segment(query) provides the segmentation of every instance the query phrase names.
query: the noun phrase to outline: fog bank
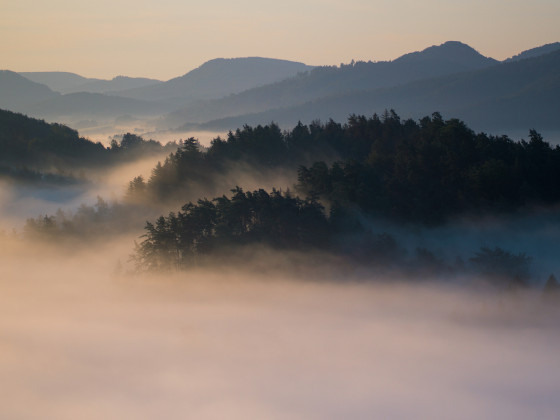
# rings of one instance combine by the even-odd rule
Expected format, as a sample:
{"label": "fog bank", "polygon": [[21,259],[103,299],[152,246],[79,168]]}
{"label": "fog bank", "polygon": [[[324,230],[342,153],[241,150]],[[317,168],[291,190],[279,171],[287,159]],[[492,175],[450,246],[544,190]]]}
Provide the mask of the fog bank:
{"label": "fog bank", "polygon": [[474,419],[556,419],[559,411],[560,367],[558,360],[560,314],[551,303],[544,305],[537,291],[514,294],[485,293],[428,282],[407,283],[385,278],[337,278],[336,274],[325,279],[298,278],[286,271],[261,276],[223,267],[148,277],[119,275],[118,259],[124,264],[131,246],[127,239],[84,254],[3,246],[0,261],[0,362],[1,419],[185,419],[243,419],[254,418],[279,419]]}

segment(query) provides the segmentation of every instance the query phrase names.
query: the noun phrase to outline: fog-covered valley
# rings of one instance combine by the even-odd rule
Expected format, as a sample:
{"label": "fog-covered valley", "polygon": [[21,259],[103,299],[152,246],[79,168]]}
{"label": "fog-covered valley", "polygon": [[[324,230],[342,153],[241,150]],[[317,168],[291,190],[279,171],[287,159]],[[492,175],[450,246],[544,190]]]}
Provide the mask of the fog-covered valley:
{"label": "fog-covered valley", "polygon": [[548,44],[499,62],[464,44],[453,41],[388,60],[315,67],[298,62],[255,57],[211,60],[184,75],[166,81],[118,76],[108,81],[65,72],[0,72],[0,108],[0,132],[0,418],[13,419],[297,419],[557,419],[560,405],[556,392],[559,386],[560,270],[560,151],[557,120],[559,43]]}
{"label": "fog-covered valley", "polygon": [[[137,276],[123,274],[115,262],[129,253],[129,238],[82,251],[59,252],[34,246],[7,249],[3,242],[0,270],[0,356],[2,417],[13,419],[152,419],[158,417],[181,419],[187,415],[201,419],[244,418],[303,419],[435,418],[458,419],[487,418],[532,419],[555,419],[560,407],[556,396],[560,375],[556,352],[560,343],[558,302],[546,302],[539,291],[529,290],[512,293],[470,289],[464,285],[434,282],[427,278],[412,282],[366,274],[341,273],[326,266],[299,272],[285,263],[284,270],[257,272],[249,266],[260,261],[246,261],[246,269],[224,267],[217,263],[214,269]],[[270,254],[270,265],[283,256]]]}
{"label": "fog-covered valley", "polygon": [[[163,154],[88,173],[87,183],[50,189],[4,182],[1,212],[4,232],[0,240],[0,372],[2,376],[2,416],[11,419],[141,419],[194,417],[198,419],[249,418],[305,419],[436,418],[454,419],[493,418],[523,419],[530,418],[555,419],[560,406],[556,397],[560,373],[556,357],[559,344],[560,294],[557,286],[547,289],[544,285],[551,274],[558,276],[558,207],[524,209],[513,214],[464,215],[433,226],[359,216],[364,229],[391,235],[402,250],[402,257],[385,265],[374,252],[358,260],[320,249],[281,249],[258,243],[227,254],[210,255],[180,269],[138,270],[135,244],[141,243],[145,221],[178,208],[155,202],[158,211],[140,213],[130,229],[123,229],[123,219],[108,220],[116,232],[107,232],[96,225],[90,238],[66,240],[62,230],[52,236],[26,236],[21,224],[29,217],[56,213],[56,207],[79,214],[81,202],[94,207],[98,194],[108,202],[123,200],[132,178],[142,175],[148,181],[157,162],[166,160]],[[233,184],[249,190],[275,187],[296,190],[296,170],[279,167],[267,173],[239,160],[217,176],[212,186],[226,195]],[[530,257],[529,285],[506,284],[481,274],[471,260],[482,247],[497,247],[511,252],[510,259],[522,254]],[[204,190],[183,190],[185,201],[204,196]]]}

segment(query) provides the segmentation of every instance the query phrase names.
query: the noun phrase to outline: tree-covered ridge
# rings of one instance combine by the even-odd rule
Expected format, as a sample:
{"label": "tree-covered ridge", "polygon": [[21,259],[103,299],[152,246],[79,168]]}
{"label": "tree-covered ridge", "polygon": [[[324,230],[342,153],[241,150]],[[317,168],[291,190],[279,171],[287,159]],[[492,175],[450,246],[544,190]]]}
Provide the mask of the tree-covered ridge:
{"label": "tree-covered ridge", "polygon": [[[137,199],[174,201],[192,191],[204,191],[204,195],[216,195],[215,183],[218,175],[227,174],[232,162],[243,164],[248,171],[281,168],[299,168],[298,187],[304,195],[312,193],[329,203],[357,207],[366,213],[403,221],[430,223],[441,223],[446,217],[469,212],[481,213],[488,212],[513,211],[525,206],[554,204],[560,200],[560,147],[552,147],[534,130],[530,131],[529,141],[516,142],[505,136],[491,136],[473,131],[457,118],[445,121],[437,112],[418,121],[401,119],[393,110],[380,116],[351,116],[344,125],[333,121],[304,125],[300,123],[291,130],[282,132],[276,124],[253,127],[247,126],[230,133],[226,139],[216,138],[204,153],[195,139],[188,139],[178,151],[156,166],[147,182],[138,177],[129,185],[129,197]],[[239,183],[233,176],[230,187]]]}
{"label": "tree-covered ridge", "polygon": [[158,163],[147,181],[139,176],[129,183],[128,198],[136,202],[151,202],[155,200],[163,202],[174,202],[192,194],[192,191],[204,191],[203,195],[214,195],[219,194],[217,186],[222,183],[224,175],[230,178],[228,189],[239,183],[235,178],[241,174],[257,174],[264,171],[274,171],[278,169],[291,169],[294,173],[299,165],[311,163],[319,159],[331,161],[340,156],[338,149],[339,135],[342,131],[342,126],[332,121],[325,125],[317,123],[309,126],[298,125],[291,131],[282,132],[276,123],[254,127],[246,126],[228,134],[226,139],[216,137],[208,148],[203,149],[195,138],[189,138],[182,142],[178,150],[167,157],[163,163]]}
{"label": "tree-covered ridge", "polygon": [[201,199],[196,203],[191,202],[183,206],[181,211],[160,217],[153,223],[147,222],[143,239],[136,247],[133,259],[138,271],[181,269],[215,262],[246,246],[255,249],[268,248],[301,252],[305,255],[319,251],[328,259],[335,256],[351,264],[386,270],[396,270],[402,274],[438,276],[474,274],[482,275],[499,287],[517,287],[529,285],[531,277],[531,258],[522,253],[514,254],[497,247],[493,249],[483,247],[465,262],[458,256],[455,262],[444,261],[425,248],[417,248],[411,255],[392,235],[385,233],[375,233],[357,220],[350,226],[341,222],[339,209],[325,213],[323,206],[312,197],[301,199],[288,192],[256,190],[248,193],[238,187],[231,191],[231,197],[222,196],[212,200]]}
{"label": "tree-covered ridge", "polygon": [[[273,172],[289,168],[293,175],[292,185],[296,184],[296,173],[299,167],[298,183],[295,191],[302,196],[314,197],[328,207],[334,224],[342,230],[353,229],[362,215],[412,223],[442,224],[446,219],[463,214],[493,214],[541,205],[553,205],[560,200],[560,149],[545,142],[537,132],[531,131],[529,141],[515,142],[505,136],[498,137],[475,133],[459,120],[444,121],[438,113],[418,121],[402,120],[391,110],[380,117],[351,116],[344,125],[332,121],[307,125],[299,124],[289,131],[281,131],[276,124],[253,127],[246,126],[228,134],[227,139],[215,138],[208,149],[201,148],[194,137],[180,142],[178,150],[156,166],[148,180],[138,177],[131,181],[123,205],[131,204],[136,216],[140,207],[156,209],[158,213],[202,197],[220,196],[240,182],[239,173],[258,173],[264,170]],[[114,142],[107,153],[126,156],[135,148],[151,144],[128,133],[120,143]],[[79,226],[87,223],[87,217],[71,221],[74,232],[93,231]],[[154,216],[149,209],[143,219]],[[68,220],[60,220],[58,224],[68,226]]]}
{"label": "tree-covered ridge", "polygon": [[345,206],[356,206],[366,213],[406,222],[440,223],[446,218],[457,214],[514,211],[520,208],[535,205],[551,205],[560,201],[560,147],[551,147],[536,131],[530,130],[530,141],[514,142],[506,136],[489,136],[483,133],[476,134],[461,121],[454,119],[444,121],[438,113],[417,122],[410,120],[403,121],[392,111],[381,118],[351,117],[343,130],[361,133],[353,135],[361,139],[363,154],[358,158],[347,159],[330,166],[323,162],[317,162],[310,167],[300,167],[298,176],[299,186],[304,192],[316,194],[329,202]]}
{"label": "tree-covered ridge", "polygon": [[[108,205],[101,200],[94,207],[83,206],[74,216],[61,214],[29,220],[25,230],[29,237],[38,231],[40,237],[49,239],[62,236],[77,238],[93,235],[100,231],[114,233],[134,220],[156,219],[145,204],[167,203],[166,212],[178,201],[187,202],[179,212],[160,217],[146,226],[147,232],[135,255],[140,269],[187,266],[202,258],[211,258],[240,246],[264,245],[275,248],[317,250],[368,264],[392,265],[429,270],[452,270],[454,266],[437,258],[431,251],[419,247],[414,255],[405,256],[404,249],[392,235],[371,230],[370,221],[381,218],[413,224],[440,224],[455,216],[467,213],[490,214],[509,212],[534,205],[552,205],[558,202],[560,193],[558,188],[560,149],[550,147],[536,131],[531,131],[529,141],[515,142],[505,136],[498,137],[475,133],[459,120],[444,120],[436,113],[419,121],[401,120],[395,112],[389,111],[380,116],[351,116],[344,125],[331,121],[324,124],[298,125],[289,131],[281,131],[276,124],[253,127],[246,126],[228,134],[227,139],[215,138],[209,148],[202,148],[194,137],[181,142],[178,150],[156,166],[147,182],[139,176],[131,182],[123,205]],[[293,169],[294,179],[299,166],[299,181],[293,192],[262,188],[246,192],[237,186],[230,195],[212,194],[216,178],[228,179],[231,187],[237,184],[235,176],[229,176],[232,163],[238,163],[248,171]],[[502,266],[514,267],[518,277],[525,279],[528,261],[525,256],[489,249],[475,255],[469,265],[494,276],[493,261],[498,260],[501,273],[509,278],[513,274]],[[120,144],[116,141],[109,150],[114,153],[140,142],[134,135],[127,135]],[[217,197],[196,200],[191,191],[203,192],[196,197]]]}
{"label": "tree-covered ridge", "polygon": [[106,151],[101,143],[94,143],[79,136],[77,131],[60,124],[51,124],[19,114],[4,110],[0,110],[0,155],[3,164],[38,165],[42,162],[71,160],[82,160],[86,156],[91,160],[101,159]]}
{"label": "tree-covered ridge", "polygon": [[128,133],[124,135],[120,143],[115,141],[109,148],[79,136],[78,132],[62,124],[50,123],[8,111],[0,110],[0,167],[16,169],[23,168],[41,171],[56,168],[62,170],[109,165],[131,160],[147,154],[160,153],[177,148],[176,142],[163,147],[159,142],[151,140],[147,141],[136,135]]}
{"label": "tree-covered ridge", "polygon": [[313,199],[300,199],[287,192],[273,190],[270,194],[262,189],[251,192],[245,192],[239,187],[233,190],[231,198],[224,196],[212,200],[200,199],[196,204],[188,203],[176,214],[171,212],[168,217],[159,217],[154,224],[148,222],[146,226],[147,233],[136,254],[138,266],[147,269],[165,268],[171,266],[179,267],[191,265],[197,257],[224,249],[231,246],[259,243],[281,248],[303,249],[308,246],[323,247],[329,234],[329,227],[321,205]]}

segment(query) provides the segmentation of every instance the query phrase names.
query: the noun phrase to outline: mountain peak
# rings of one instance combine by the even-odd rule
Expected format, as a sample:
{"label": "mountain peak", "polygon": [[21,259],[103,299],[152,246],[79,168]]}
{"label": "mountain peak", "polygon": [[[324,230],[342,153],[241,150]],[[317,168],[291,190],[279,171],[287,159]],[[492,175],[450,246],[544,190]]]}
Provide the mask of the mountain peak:
{"label": "mountain peak", "polygon": [[180,77],[184,77],[202,71],[216,71],[231,74],[231,72],[239,72],[243,73],[258,68],[271,71],[292,73],[296,68],[303,72],[312,68],[303,63],[280,59],[257,57],[253,57],[219,58],[215,58],[205,62],[197,68]]}
{"label": "mountain peak", "polygon": [[448,41],[440,45],[434,45],[423,50],[406,54],[393,61],[395,62],[412,63],[429,60],[459,63],[465,66],[465,70],[469,70],[497,63],[497,61],[491,58],[485,57],[473,48],[468,45],[458,41]]}

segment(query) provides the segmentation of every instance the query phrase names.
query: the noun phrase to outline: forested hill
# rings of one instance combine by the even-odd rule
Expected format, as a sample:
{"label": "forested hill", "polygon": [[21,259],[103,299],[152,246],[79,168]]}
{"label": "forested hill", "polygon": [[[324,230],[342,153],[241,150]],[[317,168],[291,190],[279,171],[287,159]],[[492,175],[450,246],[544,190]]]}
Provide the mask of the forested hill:
{"label": "forested hill", "polygon": [[121,91],[117,94],[127,97],[136,99],[167,102],[183,106],[189,103],[204,99],[220,98],[235,93],[258,86],[276,82],[313,68],[298,62],[258,57],[246,57],[229,59],[221,58],[211,60],[183,75],[159,84]]}
{"label": "forested hill", "polygon": [[0,154],[3,165],[23,165],[40,166],[48,162],[52,163],[65,160],[73,161],[96,160],[101,160],[106,152],[105,147],[100,143],[94,143],[79,136],[78,132],[66,126],[59,124],[51,124],[19,114],[4,110],[0,110]]}
{"label": "forested hill", "polygon": [[[535,206],[553,206],[560,203],[560,147],[553,148],[535,131],[529,131],[529,141],[515,142],[505,136],[498,137],[475,133],[459,120],[444,120],[436,113],[419,121],[401,120],[395,112],[387,112],[381,117],[352,116],[345,125],[332,122],[325,125],[305,126],[301,124],[280,136],[275,127],[257,127],[260,144],[274,141],[277,159],[274,164],[307,150],[329,148],[339,154],[341,160],[333,164],[318,161],[310,167],[300,167],[297,188],[293,191],[265,190],[245,191],[239,187],[232,189],[232,194],[186,203],[180,212],[162,216],[152,223],[147,223],[145,238],[136,251],[135,258],[140,270],[190,266],[218,254],[221,258],[239,246],[259,244],[283,249],[331,252],[370,264],[408,266],[414,269],[443,269],[444,264],[427,249],[418,249],[415,259],[406,258],[400,245],[391,235],[371,233],[366,220],[392,220],[402,226],[439,225],[457,216],[466,214],[482,216],[512,213]],[[488,274],[506,278],[510,284],[521,284],[527,280],[530,258],[523,254],[514,255],[501,249],[482,248],[469,262]],[[206,156],[193,149],[181,151],[182,157],[167,162],[168,169],[155,171],[149,184],[154,189],[171,171],[191,166],[193,159],[201,160],[230,149],[230,158],[241,158],[235,151],[235,142],[254,129],[246,127],[224,141],[216,141]],[[246,144],[247,150],[266,150],[250,145]]]}
{"label": "forested hill", "polygon": [[121,144],[115,143],[109,148],[79,136],[78,132],[62,124],[50,123],[6,110],[0,110],[0,165],[5,168],[25,168],[42,171],[57,168],[61,170],[68,170],[106,165],[138,157],[143,154],[171,150],[177,147],[176,143],[172,144],[166,149],[159,143],[151,140],[146,141],[137,136],[130,134],[125,135]]}
{"label": "forested hill", "polygon": [[[528,59],[502,63],[478,70],[426,79],[381,89],[360,89],[314,99],[302,104],[288,106],[282,93],[277,96],[269,94],[270,102],[254,113],[219,119],[197,126],[208,129],[221,129],[242,124],[263,124],[272,120],[283,126],[291,126],[299,120],[309,122],[318,119],[332,118],[340,120],[350,113],[369,115],[382,112],[386,108],[398,109],[400,113],[412,118],[421,118],[427,109],[437,109],[447,116],[453,116],[466,121],[477,129],[499,133],[506,129],[524,129],[531,127],[543,130],[557,130],[560,126],[557,116],[560,105],[560,50]],[[221,107],[228,106],[240,115],[244,105],[240,97],[235,100],[232,96],[218,103],[210,104],[201,113],[213,110],[212,106]],[[198,115],[196,109],[191,109],[193,119]],[[256,108],[259,98],[251,106]],[[223,115],[227,109],[218,109]],[[274,100],[279,104],[276,108],[273,104]]]}
{"label": "forested hill", "polygon": [[[556,206],[560,203],[560,147],[552,147],[535,131],[531,129],[527,140],[514,141],[506,136],[491,136],[471,130],[459,119],[444,120],[439,113],[417,120],[403,120],[393,111],[387,111],[380,116],[352,116],[343,124],[330,121],[325,124],[297,125],[290,131],[281,131],[276,124],[253,127],[246,126],[230,133],[226,139],[216,138],[208,149],[202,149],[194,138],[188,139],[162,163],[158,164],[146,182],[141,176],[132,180],[123,204],[111,206],[101,200],[95,207],[82,206],[76,216],[57,215],[28,220],[25,233],[51,239],[66,237],[83,240],[101,232],[117,233],[146,218],[155,203],[176,209],[179,202],[183,205],[181,211],[160,217],[146,226],[146,235],[135,254],[140,268],[187,266],[204,258],[226,253],[240,245],[265,245],[283,249],[317,250],[350,256],[369,263],[379,261],[402,264],[402,249],[393,237],[369,231],[368,220],[392,222],[404,227],[440,226],[458,217],[501,216]],[[250,190],[241,186],[247,174],[264,169],[286,174],[286,167],[294,171],[291,190],[264,188]],[[525,255],[513,255],[498,249],[486,249],[477,257],[490,262],[497,258],[508,268],[526,266]],[[418,250],[418,257],[429,265],[439,263],[428,250]],[[227,180],[232,193],[214,192],[216,179]]]}
{"label": "forested hill", "polygon": [[227,172],[231,162],[240,162],[254,170],[265,167],[274,168],[299,167],[299,191],[333,204],[360,209],[363,213],[403,222],[437,224],[459,214],[511,212],[536,205],[552,205],[560,202],[560,147],[552,147],[534,130],[529,131],[529,139],[516,142],[505,136],[491,136],[471,130],[459,119],[444,120],[439,113],[418,120],[403,120],[392,110],[378,117],[351,116],[345,125],[331,121],[325,124],[298,125],[289,131],[283,132],[274,124],[252,128],[248,126],[229,134],[227,140],[216,138],[206,153],[200,152],[195,139],[190,139],[175,153],[154,169],[148,183],[138,179],[131,183],[129,194],[152,201],[175,201],[197,186],[202,185],[207,193],[213,190],[213,180]]}
{"label": "forested hill", "polygon": [[[246,114],[259,111],[294,106],[328,96],[352,92],[369,90],[401,85],[413,81],[484,68],[497,64],[496,60],[485,57],[469,46],[458,42],[447,42],[441,45],[430,47],[422,51],[407,54],[392,61],[366,62],[355,62],[337,67],[318,67],[307,73],[275,83],[251,89],[219,100],[193,105],[170,114],[167,118],[168,124],[177,126],[186,122],[195,123],[205,122],[213,119]],[[335,116],[344,118],[351,113],[360,111],[346,105],[344,116]],[[322,114],[311,118],[327,118],[330,116]],[[296,124],[297,118],[289,124]],[[269,119],[258,123],[266,123]]]}

